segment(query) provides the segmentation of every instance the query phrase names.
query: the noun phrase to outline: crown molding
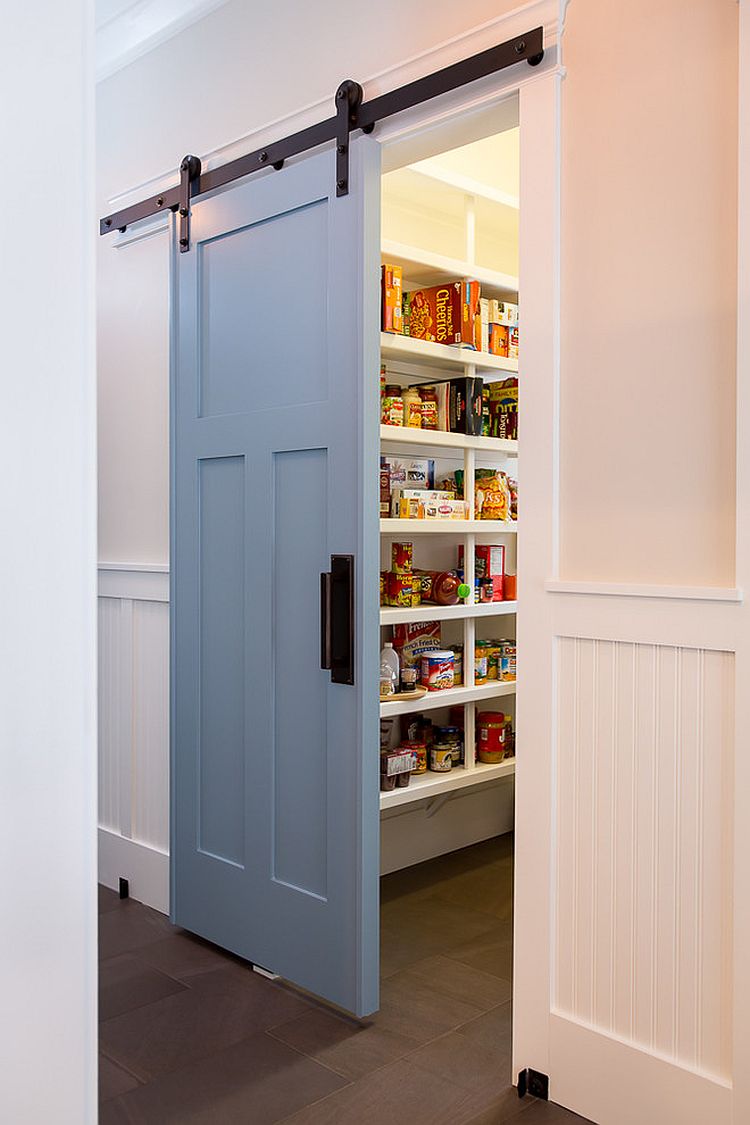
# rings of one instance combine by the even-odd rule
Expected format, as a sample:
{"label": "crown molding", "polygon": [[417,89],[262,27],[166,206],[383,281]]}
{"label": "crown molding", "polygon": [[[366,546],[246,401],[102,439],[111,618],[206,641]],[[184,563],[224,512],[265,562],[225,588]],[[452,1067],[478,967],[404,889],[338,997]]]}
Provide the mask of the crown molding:
{"label": "crown molding", "polygon": [[96,81],[102,81],[226,3],[226,0],[135,0],[124,6],[120,3],[119,8],[111,17],[97,22],[96,39]]}

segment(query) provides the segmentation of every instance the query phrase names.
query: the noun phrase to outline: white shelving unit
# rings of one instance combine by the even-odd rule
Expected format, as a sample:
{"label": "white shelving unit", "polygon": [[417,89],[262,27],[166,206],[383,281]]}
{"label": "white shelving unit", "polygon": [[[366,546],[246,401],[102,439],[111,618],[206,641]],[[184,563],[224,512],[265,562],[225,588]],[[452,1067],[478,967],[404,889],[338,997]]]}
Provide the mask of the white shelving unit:
{"label": "white shelving unit", "polygon": [[472,368],[477,374],[497,372],[501,372],[507,375],[518,374],[519,360],[494,355],[458,345],[450,346],[416,338],[391,333],[381,332],[381,356],[386,360],[397,360],[424,365],[427,369],[422,376],[424,382],[430,378],[430,371],[439,370],[458,374],[465,373],[467,368]]}
{"label": "white shelving unit", "polygon": [[514,299],[518,291],[518,278],[511,275],[487,269],[462,259],[449,257],[391,240],[383,240],[381,257],[382,261],[401,266],[404,277],[409,279],[409,283],[421,287],[430,287],[445,281],[469,276],[481,283],[483,295],[503,299]]}
{"label": "white shelving unit", "polygon": [[380,625],[393,625],[406,622],[462,620],[469,617],[478,618],[493,617],[516,614],[516,601],[504,601],[488,603],[469,603],[450,606],[424,605],[414,608],[380,607]]}
{"label": "white shelving unit", "polygon": [[427,534],[460,534],[470,533],[493,536],[517,534],[518,521],[503,521],[468,519],[409,519],[387,518],[380,521],[381,534],[397,537]]}
{"label": "white shelving unit", "polygon": [[380,702],[380,717],[387,717],[443,708],[471,702],[479,702],[486,704],[490,699],[516,695],[516,682],[505,682],[496,680],[480,685],[473,684],[435,692],[430,692],[415,699],[407,698]]}
{"label": "white shelving unit", "polygon": [[[380,607],[380,624],[385,630],[406,623],[437,621],[443,626],[442,643],[453,643],[459,635],[463,641],[463,685],[419,697],[381,702],[380,713],[383,720],[418,713],[433,714],[457,705],[464,711],[465,764],[444,774],[431,771],[411,778],[409,786],[380,793],[382,811],[422,802],[431,814],[455,793],[514,777],[515,758],[492,766],[474,762],[476,714],[478,710],[515,711],[516,683],[496,680],[476,685],[474,655],[477,638],[515,635],[516,602],[475,603],[474,566],[476,544],[497,542],[505,545],[507,560],[515,560],[518,522],[474,519],[475,467],[496,466],[515,475],[519,443],[492,438],[380,425],[381,453],[394,457],[434,458],[436,479],[461,467],[470,518],[465,520],[406,520],[387,518],[380,521],[384,569],[388,569],[391,540],[413,541],[415,566],[446,569],[456,565],[458,545],[463,545],[464,578],[472,593],[466,603],[450,606],[422,605],[416,608]],[[489,221],[495,231],[497,217],[508,231],[508,214],[518,207],[518,198],[471,177],[468,169],[457,172],[428,159],[412,166],[395,182],[391,230],[396,236],[383,238],[381,260],[401,266],[405,289],[435,285],[468,277],[479,280],[483,295],[516,302],[518,295],[518,276],[478,264],[477,248],[486,232],[480,224]],[[391,380],[405,385],[464,375],[495,381],[519,374],[519,360],[394,334],[381,333],[381,356]],[[414,227],[414,198],[427,205],[419,208],[420,222]],[[436,714],[438,725],[446,719]]]}
{"label": "white shelving unit", "polygon": [[480,453],[511,457],[518,457],[518,442],[514,441],[433,430],[424,430],[399,426],[381,425],[380,430],[381,445],[395,445],[416,448],[426,453],[434,452],[438,455],[450,455],[450,451],[458,451],[462,453],[464,449],[472,449]]}
{"label": "white shelving unit", "polygon": [[477,764],[472,770],[460,767],[443,774],[431,772],[417,776],[412,776],[408,786],[380,794],[380,810],[412,804],[427,799],[437,798],[456,791],[483,784],[512,776],[515,772],[515,758],[509,758],[498,764]]}

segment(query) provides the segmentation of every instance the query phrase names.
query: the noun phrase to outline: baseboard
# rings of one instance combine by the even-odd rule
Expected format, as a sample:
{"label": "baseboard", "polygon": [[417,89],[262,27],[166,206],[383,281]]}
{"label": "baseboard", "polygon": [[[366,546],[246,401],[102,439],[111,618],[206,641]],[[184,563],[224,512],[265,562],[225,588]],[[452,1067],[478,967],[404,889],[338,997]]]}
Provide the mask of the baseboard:
{"label": "baseboard", "polygon": [[131,840],[107,829],[100,827],[98,831],[99,882],[114,890],[118,890],[120,877],[128,879],[130,897],[165,914],[169,914],[169,855],[145,844]]}
{"label": "baseboard", "polygon": [[381,816],[381,874],[386,874],[512,831],[514,826],[514,786],[512,776],[476,789],[456,791],[448,802],[435,810],[430,810],[430,801],[424,801],[415,806],[396,808]]}

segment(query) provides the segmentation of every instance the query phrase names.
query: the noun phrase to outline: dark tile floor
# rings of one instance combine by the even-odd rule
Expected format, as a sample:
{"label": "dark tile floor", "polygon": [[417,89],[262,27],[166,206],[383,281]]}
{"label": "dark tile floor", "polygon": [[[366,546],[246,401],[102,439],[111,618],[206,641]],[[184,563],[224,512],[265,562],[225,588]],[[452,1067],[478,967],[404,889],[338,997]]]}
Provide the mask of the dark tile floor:
{"label": "dark tile floor", "polygon": [[381,1011],[363,1024],[339,1015],[288,987],[255,974],[246,963],[174,927],[159,913],[100,888],[100,1125],[268,1125],[282,1121],[292,1125],[534,1125],[583,1121],[561,1108],[529,1098],[520,1101],[510,1083],[511,913],[512,838],[502,837],[386,877],[382,880],[382,970]]}

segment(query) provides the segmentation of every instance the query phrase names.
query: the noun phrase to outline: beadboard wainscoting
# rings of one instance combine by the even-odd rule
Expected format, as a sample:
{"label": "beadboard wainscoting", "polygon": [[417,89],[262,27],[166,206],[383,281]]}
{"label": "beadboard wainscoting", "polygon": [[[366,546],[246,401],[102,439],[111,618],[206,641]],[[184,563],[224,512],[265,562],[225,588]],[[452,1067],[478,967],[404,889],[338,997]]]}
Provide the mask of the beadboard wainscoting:
{"label": "beadboard wainscoting", "polygon": [[117,890],[119,877],[128,878],[132,897],[166,913],[169,908],[169,579],[167,567],[109,563],[99,566],[99,846],[100,882]]}
{"label": "beadboard wainscoting", "polygon": [[[131,896],[167,914],[169,906],[169,567],[108,563],[99,566],[99,850],[100,882],[117,890],[120,876],[129,880]],[[384,874],[513,829],[513,777],[478,787],[385,813],[381,823],[381,865]]]}

